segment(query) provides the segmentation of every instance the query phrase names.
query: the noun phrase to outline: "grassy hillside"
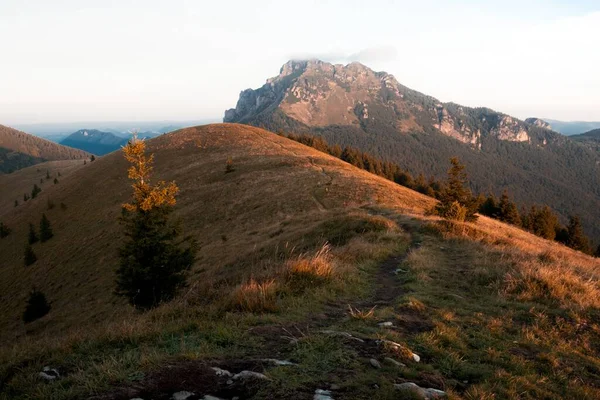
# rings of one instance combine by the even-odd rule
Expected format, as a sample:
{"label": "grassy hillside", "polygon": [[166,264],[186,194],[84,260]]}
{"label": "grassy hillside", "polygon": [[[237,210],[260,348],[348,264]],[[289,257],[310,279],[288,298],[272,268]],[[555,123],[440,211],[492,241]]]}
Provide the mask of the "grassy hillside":
{"label": "grassy hillside", "polygon": [[89,154],[83,151],[65,146],[1,125],[0,126],[0,173],[9,173],[21,168],[36,164],[45,161],[83,159],[88,158]]}
{"label": "grassy hillside", "polygon": [[[200,397],[312,399],[317,388],[331,390],[334,399],[394,399],[400,395],[394,384],[408,382],[443,390],[453,399],[530,398],[598,398],[600,382],[599,323],[599,261],[520,230],[483,217],[475,224],[448,224],[426,215],[434,200],[357,169],[337,159],[268,132],[244,125],[221,124],[181,130],[149,141],[149,149],[155,153],[157,179],[175,180],[181,189],[176,213],[184,222],[187,233],[196,237],[202,246],[187,289],[176,301],[146,313],[138,313],[112,294],[120,233],[117,217],[131,190],[120,151],[71,170],[59,184],[42,190],[44,195],[16,209],[3,201],[0,216],[14,231],[0,242],[1,398],[108,399],[152,398],[168,400],[175,391],[190,390]],[[37,222],[44,211],[51,221],[55,238],[33,246],[39,261],[27,268],[21,261],[29,221]],[[34,285],[46,293],[53,309],[39,321],[24,325],[21,318],[28,290]],[[270,379],[241,384],[217,376],[211,366],[237,372],[248,370],[264,373]],[[37,374],[46,365],[60,370],[62,379],[45,383]],[[45,195],[69,207],[47,210]],[[277,366],[267,359],[291,360],[295,366]],[[224,172],[230,157],[235,171]]]}

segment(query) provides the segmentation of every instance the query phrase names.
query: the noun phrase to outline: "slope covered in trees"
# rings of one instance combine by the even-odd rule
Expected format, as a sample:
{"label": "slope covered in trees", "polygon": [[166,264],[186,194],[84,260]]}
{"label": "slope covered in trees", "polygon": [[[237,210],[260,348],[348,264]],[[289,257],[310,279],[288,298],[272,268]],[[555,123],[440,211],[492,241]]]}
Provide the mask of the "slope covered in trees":
{"label": "slope covered in trees", "polygon": [[491,192],[498,196],[507,189],[517,202],[528,207],[534,204],[547,204],[557,211],[564,224],[570,215],[580,213],[586,233],[600,240],[600,154],[589,147],[550,130],[527,123],[487,108],[473,108],[442,102],[401,85],[389,74],[374,71],[355,63],[344,66],[333,65],[316,60],[286,63],[279,74],[261,88],[242,92],[236,108],[226,111],[225,121],[246,123],[278,132],[308,133],[322,136],[330,143],[357,148],[385,161],[392,161],[415,176],[421,174],[439,179],[445,175],[445,164],[438,161],[458,156],[471,172],[471,190],[480,193]]}

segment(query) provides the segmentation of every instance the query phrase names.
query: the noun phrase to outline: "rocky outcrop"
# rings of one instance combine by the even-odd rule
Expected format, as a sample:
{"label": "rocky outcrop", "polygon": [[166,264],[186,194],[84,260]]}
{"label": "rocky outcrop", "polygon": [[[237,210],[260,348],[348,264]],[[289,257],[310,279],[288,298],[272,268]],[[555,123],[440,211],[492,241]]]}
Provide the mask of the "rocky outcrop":
{"label": "rocky outcrop", "polygon": [[401,133],[416,133],[437,132],[475,148],[481,149],[482,139],[487,136],[503,141],[526,142],[531,140],[528,130],[533,126],[539,127],[546,123],[540,119],[529,124],[509,116],[486,109],[475,109],[450,103],[444,103],[403,86],[391,75],[385,72],[376,72],[359,63],[353,63],[346,65],[332,64],[318,60],[291,60],[282,66],[279,75],[269,79],[260,89],[248,89],[241,92],[236,108],[227,110],[223,122],[237,122],[265,126],[273,130],[289,130],[289,126],[282,125],[281,118],[295,123],[293,131],[300,127],[307,131],[334,126],[348,126],[360,129],[368,133],[377,134],[383,130]]}
{"label": "rocky outcrop", "polygon": [[533,117],[535,118],[527,118],[524,122],[526,123],[537,127],[551,130],[552,129],[551,125],[547,122],[541,119],[537,118]]}

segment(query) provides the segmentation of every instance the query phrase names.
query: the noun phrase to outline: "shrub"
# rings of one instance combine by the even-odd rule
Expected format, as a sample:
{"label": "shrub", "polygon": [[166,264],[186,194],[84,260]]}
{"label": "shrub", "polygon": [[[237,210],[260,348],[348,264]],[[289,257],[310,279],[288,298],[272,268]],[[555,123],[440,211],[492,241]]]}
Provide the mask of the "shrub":
{"label": "shrub", "polygon": [[231,308],[248,312],[272,312],[277,310],[277,283],[273,280],[269,280],[261,283],[251,279],[250,281],[237,287],[232,294],[232,299],[230,304]]}
{"label": "shrub", "polygon": [[32,244],[36,243],[39,239],[34,226],[32,223],[29,223],[28,243],[31,245]]}
{"label": "shrub", "polygon": [[25,266],[29,266],[36,262],[37,258],[30,244],[25,245],[24,256],[24,264]]}
{"label": "shrub", "polygon": [[2,222],[0,222],[0,238],[3,238],[7,236],[11,233],[11,229]]}
{"label": "shrub", "polygon": [[25,310],[23,314],[23,322],[28,323],[38,319],[44,316],[49,312],[51,308],[44,294],[40,290],[33,289],[30,293],[28,301]]}
{"label": "shrub", "polygon": [[55,206],[54,202],[49,198],[47,198],[47,208],[48,210],[52,210]]}
{"label": "shrub", "polygon": [[236,170],[235,169],[233,166],[233,161],[231,157],[229,157],[226,162],[225,174],[226,173],[230,173]]}
{"label": "shrub", "polygon": [[37,198],[36,197],[41,191],[41,189],[36,185],[38,184],[34,184],[31,194],[31,199]]}
{"label": "shrub", "polygon": [[468,212],[467,207],[462,206],[459,202],[455,201],[448,204],[440,203],[437,208],[437,214],[443,218],[449,220],[461,222],[465,221]]}
{"label": "shrub", "polygon": [[40,223],[40,240],[42,243],[47,241],[48,240],[53,237],[53,234],[51,226],[49,221],[45,214],[42,214],[42,217]]}

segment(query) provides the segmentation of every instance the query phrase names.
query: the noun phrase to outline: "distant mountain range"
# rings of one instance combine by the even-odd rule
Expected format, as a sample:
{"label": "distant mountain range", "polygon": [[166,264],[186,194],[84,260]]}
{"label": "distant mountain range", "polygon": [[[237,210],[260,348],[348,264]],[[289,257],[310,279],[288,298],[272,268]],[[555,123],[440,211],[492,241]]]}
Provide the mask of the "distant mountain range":
{"label": "distant mountain range", "polygon": [[[125,145],[131,136],[131,133],[123,134],[118,134],[111,132],[106,132],[94,129],[81,129],[71,134],[60,142],[63,145],[83,150],[92,154],[100,156],[110,153],[120,148]],[[148,139],[157,137],[165,132],[154,132],[148,131],[146,132],[140,132],[137,134],[139,138],[144,138]],[[171,127],[167,127],[164,129],[171,129]]]}
{"label": "distant mountain range", "polygon": [[288,61],[281,69],[279,75],[269,79],[261,88],[242,90],[236,107],[225,112],[224,122],[238,122],[266,128],[276,132],[308,133],[323,136],[329,143],[355,147],[396,163],[416,175],[443,177],[446,173],[449,157],[457,156],[466,163],[473,189],[477,192],[493,192],[497,195],[507,189],[519,204],[547,203],[564,217],[580,212],[589,234],[600,239],[600,153],[549,128],[546,121],[534,118],[524,121],[487,108],[471,108],[452,103],[445,103],[404,86],[388,73],[376,72],[361,64],[335,65],[318,60]]}
{"label": "distant mountain range", "polygon": [[59,143],[63,145],[80,149],[99,156],[109,153],[118,149],[128,142],[126,138],[119,137],[112,133],[91,129],[83,129],[73,133]]}
{"label": "distant mountain range", "polygon": [[19,169],[46,161],[74,159],[84,159],[89,157],[89,154],[84,151],[64,146],[17,130],[6,126],[0,125],[0,173],[9,173]]}
{"label": "distant mountain range", "polygon": [[600,129],[600,121],[561,121],[549,119],[544,119],[544,121],[550,124],[553,130],[554,130],[568,136],[580,134],[596,129]]}
{"label": "distant mountain range", "polygon": [[145,136],[151,136],[169,132],[186,127],[200,125],[218,121],[214,120],[174,121],[101,121],[58,123],[17,124],[13,127],[40,137],[43,137],[56,142],[60,142],[72,133],[81,129],[84,127],[105,132],[109,132],[121,137],[129,137],[132,130],[143,132]]}

